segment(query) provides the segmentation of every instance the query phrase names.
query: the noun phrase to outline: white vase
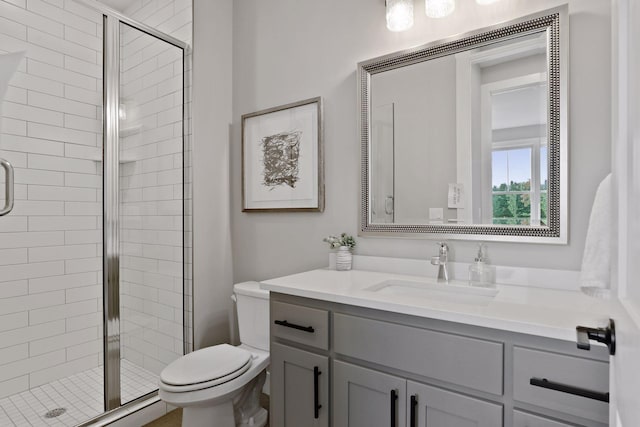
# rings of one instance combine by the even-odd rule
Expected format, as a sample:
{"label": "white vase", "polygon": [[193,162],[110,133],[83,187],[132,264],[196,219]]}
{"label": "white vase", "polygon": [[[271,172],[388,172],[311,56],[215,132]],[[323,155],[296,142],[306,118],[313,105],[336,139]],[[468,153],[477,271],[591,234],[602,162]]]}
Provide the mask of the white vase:
{"label": "white vase", "polygon": [[351,270],[352,266],[352,254],[348,246],[342,246],[337,250],[336,261],[336,270],[340,271],[344,271]]}

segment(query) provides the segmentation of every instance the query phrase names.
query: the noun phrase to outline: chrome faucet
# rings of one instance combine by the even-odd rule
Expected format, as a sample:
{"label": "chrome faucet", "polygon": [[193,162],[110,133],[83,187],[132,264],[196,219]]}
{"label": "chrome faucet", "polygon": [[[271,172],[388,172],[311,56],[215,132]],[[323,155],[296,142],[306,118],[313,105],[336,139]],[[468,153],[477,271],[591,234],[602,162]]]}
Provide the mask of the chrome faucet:
{"label": "chrome faucet", "polygon": [[443,242],[438,242],[439,250],[439,255],[431,258],[431,265],[437,265],[438,267],[437,283],[449,283],[449,277],[447,265],[448,259],[448,248],[447,244]]}

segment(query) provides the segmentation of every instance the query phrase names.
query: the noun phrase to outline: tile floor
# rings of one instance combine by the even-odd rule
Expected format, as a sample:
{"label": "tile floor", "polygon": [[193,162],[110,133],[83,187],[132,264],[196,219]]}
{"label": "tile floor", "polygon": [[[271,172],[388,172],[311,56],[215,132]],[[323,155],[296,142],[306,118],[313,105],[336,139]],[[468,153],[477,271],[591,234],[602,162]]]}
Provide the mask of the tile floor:
{"label": "tile floor", "polygon": [[[33,389],[0,399],[0,426],[4,427],[15,426],[74,426],[103,413],[103,370],[101,366],[96,368],[37,387]],[[157,389],[157,379],[156,375],[124,359],[121,364],[122,392],[122,399],[124,403]],[[66,408],[65,413],[53,418],[46,418],[44,414],[57,408]]]}

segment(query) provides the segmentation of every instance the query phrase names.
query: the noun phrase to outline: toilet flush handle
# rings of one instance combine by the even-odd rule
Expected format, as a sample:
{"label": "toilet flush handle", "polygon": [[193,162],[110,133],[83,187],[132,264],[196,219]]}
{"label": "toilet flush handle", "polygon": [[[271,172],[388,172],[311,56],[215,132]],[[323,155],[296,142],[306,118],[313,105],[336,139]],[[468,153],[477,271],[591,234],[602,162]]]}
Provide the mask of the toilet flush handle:
{"label": "toilet flush handle", "polygon": [[235,294],[232,294],[231,296],[231,300],[235,303],[237,303],[237,298]]}

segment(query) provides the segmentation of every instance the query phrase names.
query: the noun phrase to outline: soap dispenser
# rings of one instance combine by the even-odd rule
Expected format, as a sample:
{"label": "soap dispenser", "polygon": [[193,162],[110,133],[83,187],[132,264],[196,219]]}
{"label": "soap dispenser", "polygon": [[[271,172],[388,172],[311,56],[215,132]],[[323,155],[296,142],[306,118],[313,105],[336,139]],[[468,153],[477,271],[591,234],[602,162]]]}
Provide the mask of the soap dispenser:
{"label": "soap dispenser", "polygon": [[478,246],[478,253],[473,263],[469,267],[469,285],[473,286],[490,287],[494,286],[495,268],[487,263],[486,251],[486,245],[481,242]]}

